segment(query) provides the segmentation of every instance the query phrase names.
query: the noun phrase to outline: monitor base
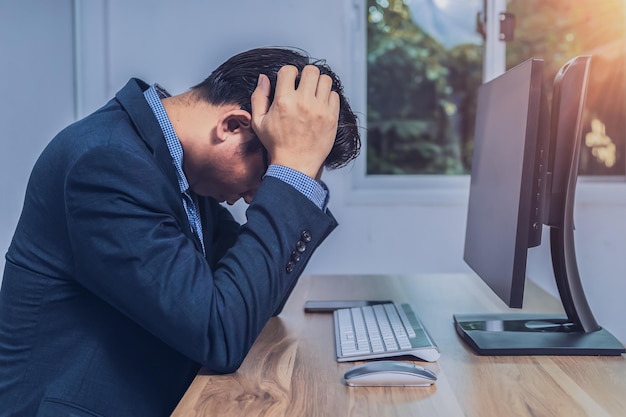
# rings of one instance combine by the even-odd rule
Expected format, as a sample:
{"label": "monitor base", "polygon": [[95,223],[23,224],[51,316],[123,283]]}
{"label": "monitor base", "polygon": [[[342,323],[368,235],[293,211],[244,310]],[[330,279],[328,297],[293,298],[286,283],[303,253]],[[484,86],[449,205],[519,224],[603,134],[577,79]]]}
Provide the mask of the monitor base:
{"label": "monitor base", "polygon": [[586,333],[582,331],[564,315],[528,314],[455,314],[454,319],[456,331],[462,338],[477,354],[498,356],[519,355],[561,355],[584,356],[618,356],[626,352],[625,346],[609,332],[604,329]]}

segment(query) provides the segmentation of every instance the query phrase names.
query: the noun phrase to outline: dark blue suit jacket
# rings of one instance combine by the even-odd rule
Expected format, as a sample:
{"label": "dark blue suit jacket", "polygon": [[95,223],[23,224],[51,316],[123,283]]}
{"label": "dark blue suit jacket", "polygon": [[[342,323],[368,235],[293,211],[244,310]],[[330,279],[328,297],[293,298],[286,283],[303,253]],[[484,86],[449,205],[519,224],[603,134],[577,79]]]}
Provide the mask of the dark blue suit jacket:
{"label": "dark blue suit jacket", "polygon": [[[266,176],[247,212],[248,223],[240,227],[226,209],[210,198],[200,199],[206,258],[188,223],[172,162],[161,130],[142,93],[148,86],[133,78],[105,107],[62,131],[49,144],[36,163],[27,188],[23,211],[8,253],[0,297],[0,416],[169,416],[201,366],[216,373],[235,372],[263,327],[288,295],[314,249],[333,229],[337,222],[286,183]],[[306,242],[306,248],[293,268],[287,266],[298,241]]]}

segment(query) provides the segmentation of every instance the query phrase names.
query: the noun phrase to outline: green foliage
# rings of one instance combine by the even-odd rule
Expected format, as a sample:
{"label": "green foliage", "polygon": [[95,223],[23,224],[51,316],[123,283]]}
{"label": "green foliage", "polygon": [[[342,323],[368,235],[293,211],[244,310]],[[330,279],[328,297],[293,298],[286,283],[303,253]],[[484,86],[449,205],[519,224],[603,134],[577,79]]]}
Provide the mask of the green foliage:
{"label": "green foliage", "polygon": [[383,7],[374,0],[368,0],[368,90],[367,173],[371,175],[392,174],[462,174],[468,172],[472,137],[475,108],[475,94],[482,77],[482,51],[479,45],[464,45],[448,50],[414,24],[403,1],[389,1],[388,7]]}

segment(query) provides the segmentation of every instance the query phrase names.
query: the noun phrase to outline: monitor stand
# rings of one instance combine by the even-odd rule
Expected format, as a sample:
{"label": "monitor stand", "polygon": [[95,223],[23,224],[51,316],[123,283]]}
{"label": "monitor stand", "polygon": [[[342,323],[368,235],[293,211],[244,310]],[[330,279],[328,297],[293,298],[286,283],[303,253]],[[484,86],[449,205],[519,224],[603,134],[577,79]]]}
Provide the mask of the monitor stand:
{"label": "monitor stand", "polygon": [[626,352],[624,346],[610,333],[602,328],[589,332],[585,332],[569,320],[566,315],[530,314],[513,314],[454,314],[455,328],[464,341],[480,355],[561,355],[584,356],[618,356]]}

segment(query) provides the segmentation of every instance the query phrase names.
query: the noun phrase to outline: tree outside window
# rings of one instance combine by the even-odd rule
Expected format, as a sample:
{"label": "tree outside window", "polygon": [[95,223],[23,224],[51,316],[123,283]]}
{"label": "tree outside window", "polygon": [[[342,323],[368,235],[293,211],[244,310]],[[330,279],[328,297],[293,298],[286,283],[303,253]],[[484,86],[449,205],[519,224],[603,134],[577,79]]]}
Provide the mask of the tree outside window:
{"label": "tree outside window", "polygon": [[428,0],[368,0],[367,61],[368,70],[367,111],[367,175],[408,174],[465,174],[469,172],[476,91],[482,80],[482,41],[474,29],[475,16],[482,4],[482,0],[466,1],[456,7],[442,7],[455,2]]}

